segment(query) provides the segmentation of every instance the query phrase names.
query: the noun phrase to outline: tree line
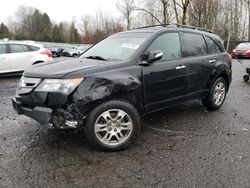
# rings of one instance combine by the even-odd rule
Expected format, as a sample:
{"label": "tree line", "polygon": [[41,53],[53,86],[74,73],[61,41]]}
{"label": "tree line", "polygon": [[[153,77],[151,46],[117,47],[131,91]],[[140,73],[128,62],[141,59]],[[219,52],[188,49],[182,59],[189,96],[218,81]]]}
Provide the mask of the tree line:
{"label": "tree line", "polygon": [[0,38],[9,37],[9,38],[56,42],[77,43],[89,43],[93,44],[114,33],[125,30],[143,26],[158,25],[166,26],[171,23],[201,27],[211,30],[220,35],[224,41],[237,41],[250,40],[250,0],[165,0],[116,0],[116,6],[120,13],[120,17],[116,18],[108,14],[101,11],[97,12],[95,16],[83,15],[80,20],[72,19],[72,22],[66,22],[56,23],[52,21],[48,15],[33,7],[20,6],[13,17],[8,24],[0,23]]}
{"label": "tree line", "polygon": [[120,22],[110,16],[109,17],[101,12],[97,12],[96,16],[92,16],[86,15],[82,16],[81,20],[77,20],[73,18],[71,22],[64,22],[56,23],[52,21],[47,13],[44,13],[34,7],[20,6],[11,19],[8,24],[0,23],[0,38],[8,38],[18,40],[31,40],[49,42],[69,43],[78,44],[78,43],[93,44],[98,42],[111,34],[124,30]]}
{"label": "tree line", "polygon": [[250,0],[154,0],[156,1],[148,0],[118,0],[117,6],[126,22],[127,29],[129,29],[139,25],[156,25],[158,24],[164,26],[171,23],[177,23],[183,25],[190,25],[205,28],[219,34],[224,41],[239,41],[250,40]]}

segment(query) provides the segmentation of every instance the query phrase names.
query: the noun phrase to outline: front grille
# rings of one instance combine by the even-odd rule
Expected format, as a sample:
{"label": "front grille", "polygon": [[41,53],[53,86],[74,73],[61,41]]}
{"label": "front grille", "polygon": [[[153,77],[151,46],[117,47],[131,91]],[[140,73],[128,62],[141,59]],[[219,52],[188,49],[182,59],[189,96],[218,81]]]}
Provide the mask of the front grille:
{"label": "front grille", "polygon": [[17,93],[18,95],[27,94],[33,91],[34,87],[35,89],[41,81],[41,79],[39,78],[34,78],[22,77],[17,89]]}

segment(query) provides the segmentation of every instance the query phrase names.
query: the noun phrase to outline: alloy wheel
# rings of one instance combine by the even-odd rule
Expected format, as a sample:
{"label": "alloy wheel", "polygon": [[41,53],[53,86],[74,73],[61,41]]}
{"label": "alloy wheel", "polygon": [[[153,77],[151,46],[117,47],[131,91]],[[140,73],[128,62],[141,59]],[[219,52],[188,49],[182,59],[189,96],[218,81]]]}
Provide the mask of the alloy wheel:
{"label": "alloy wheel", "polygon": [[118,109],[112,109],[102,113],[97,119],[94,126],[95,131],[95,135],[100,142],[106,145],[113,145],[113,146],[122,144],[123,143],[129,138],[132,132],[133,128],[133,123],[131,118],[125,111]]}

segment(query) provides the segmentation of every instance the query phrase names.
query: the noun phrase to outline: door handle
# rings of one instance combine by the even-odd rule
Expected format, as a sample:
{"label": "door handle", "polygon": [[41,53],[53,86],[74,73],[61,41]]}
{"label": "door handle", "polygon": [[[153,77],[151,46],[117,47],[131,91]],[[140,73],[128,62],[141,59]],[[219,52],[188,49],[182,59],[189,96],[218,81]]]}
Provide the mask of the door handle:
{"label": "door handle", "polygon": [[212,59],[208,61],[210,62],[208,63],[214,63],[218,60]]}
{"label": "door handle", "polygon": [[180,66],[177,66],[176,69],[177,70],[185,69],[187,67],[184,65]]}

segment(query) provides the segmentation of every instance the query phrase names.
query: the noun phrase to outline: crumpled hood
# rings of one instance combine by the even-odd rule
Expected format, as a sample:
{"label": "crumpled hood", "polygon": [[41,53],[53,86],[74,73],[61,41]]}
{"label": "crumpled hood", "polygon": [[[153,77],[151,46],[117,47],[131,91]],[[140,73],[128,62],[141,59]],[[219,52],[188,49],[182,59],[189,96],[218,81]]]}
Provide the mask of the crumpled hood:
{"label": "crumpled hood", "polygon": [[61,78],[70,73],[81,70],[88,70],[97,67],[101,67],[105,66],[108,62],[95,60],[87,59],[78,58],[71,60],[55,61],[46,63],[42,63],[37,65],[35,65],[25,71],[23,75],[26,77],[49,78]]}

